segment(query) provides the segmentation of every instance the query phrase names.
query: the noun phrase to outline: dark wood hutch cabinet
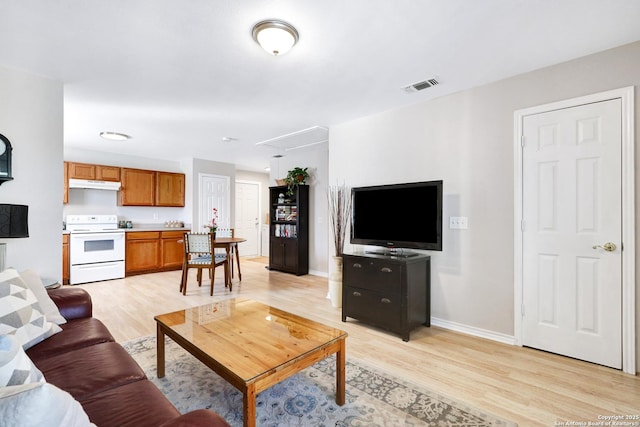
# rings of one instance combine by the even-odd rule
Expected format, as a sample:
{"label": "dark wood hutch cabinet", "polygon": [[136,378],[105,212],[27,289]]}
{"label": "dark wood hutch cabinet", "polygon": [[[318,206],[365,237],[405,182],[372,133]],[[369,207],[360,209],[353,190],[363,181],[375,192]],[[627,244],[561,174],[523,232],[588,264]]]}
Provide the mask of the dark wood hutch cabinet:
{"label": "dark wood hutch cabinet", "polygon": [[293,195],[287,195],[287,186],[270,187],[270,192],[269,263],[269,269],[301,275],[308,274],[309,256],[308,241],[309,228],[309,185],[298,185],[294,190]]}

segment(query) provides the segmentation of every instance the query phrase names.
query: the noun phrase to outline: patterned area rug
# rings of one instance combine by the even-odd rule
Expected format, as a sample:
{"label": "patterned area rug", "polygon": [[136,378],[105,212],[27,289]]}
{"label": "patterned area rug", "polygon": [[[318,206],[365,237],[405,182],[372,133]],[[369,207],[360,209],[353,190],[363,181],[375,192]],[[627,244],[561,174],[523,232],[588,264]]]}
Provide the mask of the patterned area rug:
{"label": "patterned area rug", "polygon": [[[355,426],[433,426],[444,427],[497,426],[514,427],[516,424],[400,380],[347,357],[346,376],[346,404],[342,407],[335,404],[335,357],[329,357],[257,395],[257,426],[334,426],[338,427]],[[166,377],[157,379],[155,337],[149,336],[123,343],[124,348],[133,356],[148,376],[182,413],[201,408],[211,409],[219,414],[233,426],[242,426],[242,394],[167,337],[166,342]]]}

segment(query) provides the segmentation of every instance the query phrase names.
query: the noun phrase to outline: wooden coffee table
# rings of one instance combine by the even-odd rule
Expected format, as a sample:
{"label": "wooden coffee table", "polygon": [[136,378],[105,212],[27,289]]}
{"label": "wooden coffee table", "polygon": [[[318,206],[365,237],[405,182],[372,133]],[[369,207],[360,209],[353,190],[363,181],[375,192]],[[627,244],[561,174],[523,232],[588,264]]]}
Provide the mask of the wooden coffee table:
{"label": "wooden coffee table", "polygon": [[246,299],[232,299],[156,316],[157,325],[157,369],[159,378],[165,377],[165,334],[243,393],[243,426],[256,426],[256,395],[260,392],[336,352],[336,403],[341,406],[345,404],[345,344],[347,333],[255,301]]}

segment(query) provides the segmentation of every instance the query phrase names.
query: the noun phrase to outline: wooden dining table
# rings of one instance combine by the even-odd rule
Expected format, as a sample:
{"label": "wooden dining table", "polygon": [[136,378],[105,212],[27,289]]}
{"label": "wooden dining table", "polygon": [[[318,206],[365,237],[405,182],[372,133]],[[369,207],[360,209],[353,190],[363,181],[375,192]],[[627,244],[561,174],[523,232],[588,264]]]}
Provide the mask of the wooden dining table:
{"label": "wooden dining table", "polygon": [[[246,238],[236,237],[215,237],[214,244],[214,248],[224,248],[226,252],[227,260],[227,265],[228,271],[233,271],[232,248],[235,255],[237,266],[238,274],[238,278],[241,282],[241,271],[240,266],[238,244],[246,241]],[[233,279],[229,276],[229,280]]]}

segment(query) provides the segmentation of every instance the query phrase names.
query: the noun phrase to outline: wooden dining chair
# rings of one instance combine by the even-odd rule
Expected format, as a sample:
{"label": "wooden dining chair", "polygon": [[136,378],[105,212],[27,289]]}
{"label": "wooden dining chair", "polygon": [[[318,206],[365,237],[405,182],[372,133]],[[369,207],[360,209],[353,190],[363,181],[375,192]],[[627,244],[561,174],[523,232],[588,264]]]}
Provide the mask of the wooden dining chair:
{"label": "wooden dining chair", "polygon": [[[223,237],[234,238],[235,236],[234,228],[218,228],[216,231],[216,237]],[[236,250],[235,245],[231,247],[229,255],[231,259],[230,258],[229,262],[231,270],[230,274],[232,279],[234,276],[234,265],[233,261],[235,256],[237,258],[235,254]],[[237,260],[238,263],[238,269],[240,268],[239,264],[239,260]]]}
{"label": "wooden dining chair", "polygon": [[209,273],[211,284],[210,296],[213,294],[215,275],[215,268],[222,266],[224,267],[224,278],[225,286],[232,290],[232,283],[229,276],[226,254],[217,254],[214,250],[213,235],[209,233],[184,233],[184,257],[180,290],[185,296],[186,293],[189,269],[196,268],[198,285],[201,286],[202,282],[202,271],[206,269]]}

